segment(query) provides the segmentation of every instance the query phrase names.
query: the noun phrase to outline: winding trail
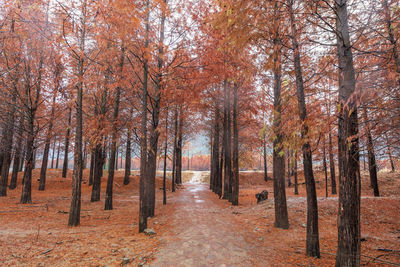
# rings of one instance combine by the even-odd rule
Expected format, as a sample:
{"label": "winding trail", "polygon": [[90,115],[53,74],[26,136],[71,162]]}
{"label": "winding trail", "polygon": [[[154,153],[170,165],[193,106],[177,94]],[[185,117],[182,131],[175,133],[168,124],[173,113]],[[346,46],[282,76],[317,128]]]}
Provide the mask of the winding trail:
{"label": "winding trail", "polygon": [[249,236],[234,220],[230,204],[226,201],[218,199],[218,196],[211,192],[206,184],[200,184],[186,183],[183,187],[171,201],[176,208],[171,221],[171,231],[163,236],[164,244],[161,250],[155,255],[156,259],[149,266],[153,266],[234,266],[254,266],[250,254],[252,247],[244,238]]}

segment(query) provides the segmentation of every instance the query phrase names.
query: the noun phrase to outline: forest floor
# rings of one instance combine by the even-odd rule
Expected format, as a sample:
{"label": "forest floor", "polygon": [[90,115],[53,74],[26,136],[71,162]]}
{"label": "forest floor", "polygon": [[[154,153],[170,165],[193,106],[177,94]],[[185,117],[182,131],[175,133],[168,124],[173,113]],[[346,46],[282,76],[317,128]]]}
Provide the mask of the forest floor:
{"label": "forest floor", "polygon": [[[304,180],[300,174],[299,196],[294,196],[293,187],[287,188],[288,207],[290,228],[286,230],[274,228],[274,217],[272,181],[263,182],[263,173],[255,172],[240,173],[240,205],[234,208],[225,200],[221,200],[203,184],[185,184],[174,194],[168,191],[168,205],[162,206],[161,179],[157,179],[157,196],[156,217],[149,219],[149,227],[156,231],[155,235],[138,234],[138,199],[139,177],[132,176],[130,185],[123,186],[123,171],[116,172],[114,204],[114,211],[104,211],[104,194],[107,178],[102,179],[102,202],[90,203],[91,188],[84,182],[82,186],[82,210],[81,227],[67,228],[68,213],[71,195],[71,174],[65,179],[61,178],[60,170],[49,170],[45,192],[37,191],[38,184],[37,179],[33,180],[32,205],[19,205],[21,189],[20,184],[14,191],[8,191],[8,196],[0,200],[0,266],[118,266],[122,265],[135,266],[141,265],[150,266],[333,266],[337,242],[337,196],[325,197],[325,184],[321,173],[316,173],[319,213],[321,259],[305,257],[305,239],[306,205]],[[362,209],[361,220],[362,249],[362,266],[387,266],[391,263],[400,266],[400,175],[396,173],[379,173],[380,190],[382,197],[374,198],[368,184],[368,176],[363,174],[361,205]],[[258,204],[254,195],[266,189],[270,192],[270,199]],[[195,176],[197,182],[204,180],[205,175],[194,172],[184,176]],[[40,170],[34,170],[34,177],[37,178]],[[85,179],[89,175],[85,169]]]}

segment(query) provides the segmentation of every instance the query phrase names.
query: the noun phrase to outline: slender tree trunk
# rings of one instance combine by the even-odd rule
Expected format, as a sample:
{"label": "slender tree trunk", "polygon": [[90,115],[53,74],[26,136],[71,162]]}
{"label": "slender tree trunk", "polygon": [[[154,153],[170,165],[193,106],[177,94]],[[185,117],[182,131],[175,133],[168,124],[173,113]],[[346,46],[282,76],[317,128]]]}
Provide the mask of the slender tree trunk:
{"label": "slender tree trunk", "polygon": [[27,128],[28,126],[27,142],[26,149],[27,147],[26,156],[26,161],[24,174],[22,191],[20,203],[25,204],[32,203],[31,196],[32,173],[33,157],[34,135],[34,112],[32,115],[32,112],[28,118],[28,123]]}
{"label": "slender tree trunk", "polygon": [[177,108],[175,108],[174,125],[174,141],[172,167],[172,192],[175,192],[176,171],[176,164],[177,158],[176,160],[177,152],[177,144],[178,126],[178,112]]}
{"label": "slender tree trunk", "polygon": [[7,196],[7,190],[9,174],[9,170],[12,158],[13,137],[14,135],[14,121],[16,108],[15,105],[16,99],[15,94],[13,94],[11,103],[12,107],[8,110],[10,114],[7,114],[7,122],[5,122],[5,126],[3,138],[2,143],[2,165],[0,165],[1,172],[0,191],[0,196]]}
{"label": "slender tree trunk", "polygon": [[215,187],[215,191],[219,196],[220,198],[222,195],[222,184],[220,170],[219,159],[220,151],[219,153],[220,143],[220,130],[219,123],[220,117],[219,110],[219,106],[218,97],[215,104],[214,119],[213,142],[213,159],[212,163],[213,175],[213,179],[216,186]]}
{"label": "slender tree trunk", "polygon": [[239,146],[238,117],[238,87],[235,83],[234,87],[233,98],[233,177],[232,182],[233,180],[232,189],[232,204],[236,206],[239,204]]}
{"label": "slender tree trunk", "polygon": [[24,119],[21,115],[19,123],[19,126],[17,130],[17,140],[15,152],[14,157],[13,167],[11,179],[9,189],[12,190],[16,188],[17,186],[17,181],[20,164],[20,163],[24,158],[22,153],[23,143],[22,131],[24,122]]}
{"label": "slender tree trunk", "polygon": [[373,140],[370,127],[369,126],[367,111],[364,107],[363,113],[365,124],[367,139],[368,162],[371,188],[372,186],[374,193],[375,198],[380,196],[378,184],[377,171],[375,155],[374,149]]}
{"label": "slender tree trunk", "polygon": [[51,169],[54,169],[54,162],[55,156],[56,144],[57,138],[54,138],[54,141],[52,151],[52,156],[51,165]]}
{"label": "slender tree trunk", "polygon": [[326,145],[325,136],[324,134],[323,141],[323,166],[325,178],[325,187],[326,199],[328,196],[328,179],[327,168],[326,151]]}
{"label": "slender tree trunk", "polygon": [[292,35],[292,41],[294,49],[294,62],[296,78],[296,84],[299,114],[300,119],[302,122],[301,137],[303,141],[302,149],[303,155],[304,174],[306,183],[307,201],[307,224],[306,247],[306,255],[314,257],[320,257],[320,255],[318,221],[318,212],[317,199],[314,176],[313,177],[312,156],[311,147],[309,141],[308,125],[306,120],[307,114],[301,63],[299,45],[297,39],[297,33],[295,17],[293,9],[293,0],[289,0],[289,5]]}
{"label": "slender tree trunk", "polygon": [[228,84],[227,80],[224,80],[224,108],[223,131],[223,140],[224,160],[224,164],[223,168],[224,168],[223,176],[224,182],[224,186],[223,199],[231,200],[230,199],[230,193],[231,189],[230,182],[231,178],[230,177],[231,172],[230,169],[230,161],[231,163],[230,154],[230,139],[228,136],[228,128],[230,128],[230,113],[228,113],[228,105],[229,107],[228,98]]}
{"label": "slender tree trunk", "polygon": [[397,45],[397,41],[394,34],[393,29],[395,28],[392,23],[391,13],[390,8],[388,2],[388,0],[382,0],[382,4],[384,9],[385,17],[386,27],[388,34],[388,39],[392,46],[392,49],[393,55],[396,71],[398,73],[400,73],[400,58]]}
{"label": "slender tree trunk", "polygon": [[[106,193],[105,206],[105,210],[113,210],[113,194],[114,172],[114,162],[117,166],[118,155],[117,148],[117,131],[118,131],[117,127],[119,112],[121,89],[121,87],[117,85],[114,105],[113,122],[111,151],[110,160],[110,164],[107,183]],[[125,48],[123,47],[121,48],[120,71],[120,81],[124,80],[123,79],[123,70],[125,55]],[[117,159],[114,158],[117,156]],[[122,154],[121,157],[122,159]]]}
{"label": "slender tree trunk", "polygon": [[332,194],[337,194],[336,188],[336,184],[335,167],[333,152],[333,149],[332,138],[330,130],[329,131],[329,154],[330,168],[331,184],[331,188]]}
{"label": "slender tree trunk", "polygon": [[287,169],[288,181],[288,186],[289,188],[292,184],[291,179],[292,172],[291,174],[292,169],[291,158],[291,151],[292,150],[288,149],[287,154],[287,165],[288,171]]}
{"label": "slender tree trunk", "polygon": [[53,127],[53,122],[55,114],[55,107],[57,91],[55,91],[53,95],[52,103],[52,107],[50,116],[50,120],[47,135],[45,142],[45,147],[43,155],[42,163],[39,181],[39,191],[43,191],[45,190],[46,176],[48,162],[48,158],[49,154],[51,140]]}
{"label": "slender tree trunk", "polygon": [[387,150],[389,159],[391,166],[391,172],[395,172],[395,167],[391,151],[391,149],[388,136],[386,135],[385,135],[387,146]]}
{"label": "slender tree trunk", "polygon": [[267,157],[267,147],[266,136],[264,133],[263,142],[263,153],[264,169],[264,181],[268,182],[268,174]]}
{"label": "slender tree trunk", "polygon": [[178,136],[176,154],[177,152],[176,159],[176,184],[181,185],[182,183],[182,157],[183,137],[183,124],[182,111],[180,110],[179,122],[178,127]]}
{"label": "slender tree trunk", "polygon": [[356,84],[349,30],[347,8],[347,0],[335,0],[336,25],[337,37],[337,45],[339,68],[339,104],[340,108],[339,113],[339,150],[341,167],[339,185],[338,234],[338,247],[336,257],[336,266],[360,266],[360,197],[361,187],[359,163],[359,149],[357,108],[356,101],[353,95],[355,91]]}
{"label": "slender tree trunk", "polygon": [[131,131],[132,130],[128,129],[127,136],[126,150],[125,163],[125,168],[124,181],[124,185],[128,185],[130,183],[131,167]]}
{"label": "slender tree trunk", "polygon": [[68,164],[69,144],[70,140],[71,122],[72,116],[72,110],[73,109],[69,108],[69,113],[68,126],[65,139],[65,145],[64,160],[62,173],[62,177],[65,178],[66,178],[67,174]]}
{"label": "slender tree trunk", "polygon": [[89,174],[89,186],[93,185],[94,178],[95,160],[95,152],[94,149],[91,153],[90,169]]}
{"label": "slender tree trunk", "polygon": [[[143,67],[143,77],[142,100],[142,105],[141,138],[140,142],[141,148],[140,171],[140,197],[139,220],[139,233],[143,232],[147,227],[148,210],[149,200],[149,186],[147,166],[147,112],[148,82],[148,74],[149,70],[147,55],[145,55]],[[145,37],[145,44],[144,48],[146,49],[149,47],[150,15],[150,1],[148,0],[146,2],[146,19],[145,26],[146,30]]]}
{"label": "slender tree trunk", "polygon": [[285,186],[285,160],[283,156],[282,146],[283,138],[281,122],[281,78],[282,72],[281,49],[281,41],[279,31],[280,31],[279,26],[280,22],[279,15],[280,4],[275,1],[274,12],[274,31],[275,31],[273,39],[273,62],[274,84],[274,116],[273,120],[275,139],[274,137],[273,150],[273,173],[274,183],[273,181],[274,193],[275,219],[275,227],[284,229],[288,229],[289,225],[287,208]]}
{"label": "slender tree trunk", "polygon": [[104,160],[103,149],[102,144],[97,144],[95,148],[95,153],[94,151],[95,156],[94,163],[94,170],[93,183],[91,195],[91,202],[95,202],[100,201],[101,177],[102,179]]}
{"label": "slender tree trunk", "polygon": [[57,155],[56,160],[56,164],[55,168],[58,169],[59,165],[60,148],[61,144],[60,139],[58,142]]}
{"label": "slender tree trunk", "polygon": [[166,178],[167,162],[167,158],[168,140],[168,104],[166,107],[166,116],[165,129],[165,133],[166,137],[164,149],[164,156],[163,175],[163,205],[165,205],[167,204],[166,185]]}
{"label": "slender tree trunk", "polygon": [[297,168],[298,170],[297,165],[297,152],[295,153],[294,170],[294,194],[297,195],[299,194],[298,189],[298,175]]}

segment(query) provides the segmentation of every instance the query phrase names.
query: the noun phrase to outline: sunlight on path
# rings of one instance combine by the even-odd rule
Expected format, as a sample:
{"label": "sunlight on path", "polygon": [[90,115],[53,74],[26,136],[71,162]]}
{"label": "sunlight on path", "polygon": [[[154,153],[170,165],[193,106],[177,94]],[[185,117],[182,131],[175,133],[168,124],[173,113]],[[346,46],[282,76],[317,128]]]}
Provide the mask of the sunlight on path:
{"label": "sunlight on path", "polygon": [[[171,232],[164,237],[164,244],[162,249],[156,255],[156,260],[149,265],[151,266],[253,266],[248,253],[253,247],[245,241],[245,234],[241,228],[232,220],[232,212],[228,203],[219,199],[216,195],[209,191],[207,184],[192,184],[184,184],[184,188],[178,192],[178,195],[172,200],[176,206],[171,228]],[[194,183],[198,177],[196,173],[192,179]]]}

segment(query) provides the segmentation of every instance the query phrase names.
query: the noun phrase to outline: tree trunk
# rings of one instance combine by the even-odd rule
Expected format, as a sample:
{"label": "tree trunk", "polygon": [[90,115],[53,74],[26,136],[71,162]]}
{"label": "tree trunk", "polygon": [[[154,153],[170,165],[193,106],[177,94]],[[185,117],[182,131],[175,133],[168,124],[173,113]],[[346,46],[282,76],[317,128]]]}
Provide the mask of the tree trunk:
{"label": "tree trunk", "polygon": [[[117,166],[118,155],[117,148],[117,131],[118,131],[117,127],[119,112],[120,101],[121,89],[123,89],[119,86],[116,87],[116,92],[114,105],[113,122],[111,151],[110,160],[110,164],[107,183],[106,193],[105,206],[105,210],[113,210],[113,194],[114,172],[114,162]],[[121,49],[120,70],[120,81],[124,80],[123,79],[123,70],[125,55],[125,49],[123,46]]]}
{"label": "tree trunk", "polygon": [[220,198],[222,194],[222,180],[219,178],[221,177],[220,170],[219,159],[220,151],[219,153],[220,143],[220,131],[219,122],[220,118],[219,109],[219,103],[217,98],[215,103],[214,120],[213,141],[213,161],[212,159],[213,178],[215,186],[215,193],[219,195]]}
{"label": "tree trunk", "polygon": [[32,112],[28,118],[28,123],[27,128],[28,126],[27,142],[26,149],[27,147],[26,156],[26,161],[24,174],[22,191],[20,203],[25,204],[32,203],[31,196],[32,173],[33,157],[34,135],[34,112],[32,115]]}
{"label": "tree trunk", "polygon": [[176,164],[177,158],[176,160],[177,152],[177,144],[178,126],[178,112],[177,108],[175,108],[174,125],[174,141],[172,167],[172,192],[175,192],[176,171]]}
{"label": "tree trunk", "polygon": [[91,152],[91,155],[90,167],[89,174],[89,186],[93,185],[94,178],[95,160],[95,153],[93,149]]}
{"label": "tree trunk", "polygon": [[[43,155],[42,163],[39,181],[39,191],[43,191],[45,190],[46,176],[48,161],[50,146],[52,134],[53,122],[55,114],[55,107],[57,91],[53,92],[52,107],[50,116],[50,120],[47,135],[45,142],[45,147]],[[55,89],[58,90],[58,88]]]}
{"label": "tree trunk", "polygon": [[231,164],[230,143],[230,139],[228,136],[228,130],[230,127],[230,111],[228,114],[228,109],[230,104],[228,101],[228,95],[229,93],[228,88],[228,84],[227,80],[224,80],[224,108],[223,131],[223,142],[222,142],[224,153],[224,164],[223,168],[224,168],[223,176],[224,182],[224,186],[223,199],[225,199],[230,200],[230,196],[231,188],[230,184],[231,178],[230,176],[231,172],[231,167],[230,162]]}
{"label": "tree trunk", "polygon": [[395,167],[391,151],[391,149],[388,136],[386,135],[385,135],[387,146],[387,150],[389,159],[391,166],[391,172],[395,172]]}
{"label": "tree trunk", "polygon": [[68,164],[69,144],[70,140],[71,122],[72,116],[72,110],[73,109],[69,108],[69,113],[68,126],[65,139],[65,145],[64,160],[63,164],[62,177],[65,178],[66,178],[67,174]]}
{"label": "tree trunk", "polygon": [[292,169],[291,158],[291,151],[289,148],[287,151],[287,169],[288,183],[288,187],[290,187],[292,183],[291,181],[291,177],[292,173],[291,174]]}
{"label": "tree trunk", "polygon": [[337,35],[337,45],[339,68],[339,132],[338,136],[339,140],[339,149],[341,169],[339,184],[338,234],[338,247],[336,257],[336,266],[360,266],[360,197],[361,187],[359,163],[359,151],[358,128],[357,107],[355,98],[353,96],[355,90],[356,84],[349,30],[346,0],[335,0],[336,25]]}
{"label": "tree trunk", "polygon": [[17,140],[15,152],[14,157],[13,167],[11,179],[9,189],[12,190],[16,188],[17,186],[17,181],[20,164],[21,161],[23,161],[24,157],[22,153],[23,143],[22,131],[24,122],[24,119],[21,115],[19,123],[19,127],[17,130]]}
{"label": "tree trunk", "polygon": [[131,167],[131,131],[132,130],[128,129],[127,136],[126,150],[125,163],[125,168],[124,181],[124,185],[128,185],[130,183]]}
{"label": "tree trunk", "polygon": [[177,152],[176,159],[176,184],[181,185],[182,183],[182,157],[183,137],[183,124],[182,111],[180,110],[179,122],[178,127],[178,136],[176,154]]}
{"label": "tree trunk", "polygon": [[273,39],[273,62],[274,84],[274,116],[273,121],[275,138],[273,144],[273,173],[274,183],[273,181],[274,193],[275,219],[275,227],[284,229],[288,229],[289,225],[287,208],[285,186],[285,160],[283,156],[284,153],[282,149],[283,136],[281,122],[281,78],[282,72],[281,49],[281,41],[279,31],[280,31],[279,26],[280,22],[279,15],[280,4],[275,1],[274,12],[274,31],[275,31]]}
{"label": "tree trunk", "polygon": [[59,140],[58,142],[57,155],[56,160],[56,164],[55,168],[58,169],[59,165],[59,161],[60,149],[61,143]]}
{"label": "tree trunk", "polygon": [[12,151],[14,131],[14,120],[15,116],[16,108],[15,104],[16,100],[15,94],[13,94],[11,103],[12,107],[8,110],[9,112],[7,115],[7,120],[5,123],[4,134],[2,140],[2,165],[0,165],[1,174],[0,189],[0,196],[7,196],[7,190],[9,174],[9,170],[12,158]]}
{"label": "tree trunk", "polygon": [[370,183],[372,188],[373,188],[375,198],[380,196],[378,184],[377,171],[375,155],[374,149],[373,140],[370,127],[369,126],[368,117],[366,108],[364,108],[363,113],[365,124],[367,139],[368,162],[369,173],[370,177]]}
{"label": "tree trunk", "polygon": [[309,142],[308,125],[306,120],[307,114],[301,63],[299,45],[297,39],[297,33],[295,17],[293,9],[293,0],[289,0],[289,5],[291,25],[292,35],[291,37],[294,50],[294,62],[296,78],[297,99],[298,99],[299,116],[302,123],[301,136],[303,143],[302,147],[304,171],[306,185],[307,201],[307,223],[306,246],[306,255],[314,257],[320,257],[320,255],[318,221],[318,212],[317,199],[314,176],[313,177],[312,156],[311,146]]}
{"label": "tree trunk", "polygon": [[168,140],[168,105],[167,103],[166,110],[166,116],[165,129],[165,133],[166,137],[164,149],[164,155],[163,174],[163,205],[165,205],[167,204],[166,185],[166,178],[167,162],[167,158]]}
{"label": "tree trunk", "polygon": [[233,100],[233,168],[232,191],[232,204],[236,206],[239,204],[239,146],[238,117],[238,88],[236,84],[234,85]]}
{"label": "tree trunk", "polygon": [[325,187],[326,199],[328,196],[328,178],[327,169],[326,152],[326,145],[325,136],[324,134],[323,141],[323,166],[325,178]]}
{"label": "tree trunk", "polygon": [[335,167],[333,152],[332,135],[331,137],[330,129],[329,132],[329,154],[330,168],[331,184],[331,188],[332,194],[337,194],[336,185]]}
{"label": "tree trunk", "polygon": [[94,164],[94,168],[93,183],[91,195],[91,202],[95,202],[100,201],[101,177],[102,179],[104,160],[103,149],[102,144],[97,144],[95,148],[94,154],[95,154]]}
{"label": "tree trunk", "polygon": [[51,165],[51,169],[54,169],[54,162],[55,156],[56,144],[57,138],[54,138],[54,141],[52,151],[52,156]]}
{"label": "tree trunk", "polygon": [[[140,144],[141,148],[140,171],[140,197],[139,220],[139,233],[143,232],[147,227],[148,210],[149,200],[149,185],[147,167],[147,111],[148,81],[148,76],[149,68],[148,63],[147,54],[144,55],[143,72],[143,78],[142,99],[141,114],[142,118],[141,123],[141,133]],[[146,17],[145,26],[146,30],[145,35],[145,44],[144,48],[146,49],[149,47],[150,15],[150,4],[149,0],[146,0]]]}
{"label": "tree trunk", "polygon": [[294,194],[297,195],[299,194],[298,189],[298,177],[297,166],[298,168],[297,163],[297,151],[295,154],[294,171]]}
{"label": "tree trunk", "polygon": [[400,73],[400,57],[398,52],[397,41],[394,35],[393,29],[395,28],[392,23],[390,8],[387,0],[383,0],[382,3],[384,10],[385,16],[386,28],[388,32],[388,39],[390,42],[392,46],[393,56],[389,58],[394,58],[395,68],[397,73]]}
{"label": "tree trunk", "polygon": [[264,134],[263,141],[263,153],[264,169],[264,181],[267,182],[268,180],[268,174],[267,157],[267,145],[266,134]]}

